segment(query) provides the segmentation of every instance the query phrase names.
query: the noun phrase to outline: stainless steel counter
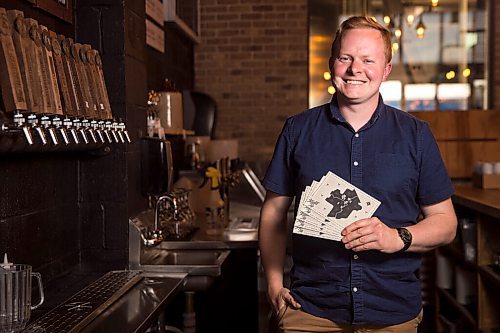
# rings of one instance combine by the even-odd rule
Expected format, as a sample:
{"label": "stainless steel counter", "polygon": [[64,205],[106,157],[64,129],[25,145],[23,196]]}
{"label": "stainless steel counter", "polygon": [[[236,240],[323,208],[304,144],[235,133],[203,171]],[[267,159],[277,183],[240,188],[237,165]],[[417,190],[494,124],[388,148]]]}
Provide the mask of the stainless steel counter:
{"label": "stainless steel counter", "polygon": [[105,333],[114,332],[144,332],[153,324],[154,324],[164,308],[169,302],[181,289],[185,280],[186,274],[158,274],[146,273],[143,279],[132,288],[103,312],[80,332],[90,333],[91,332],[96,333],[101,332]]}
{"label": "stainless steel counter", "polygon": [[24,331],[30,333],[56,332],[61,333],[98,332],[145,332],[156,320],[165,307],[184,286],[186,274],[153,274],[128,270],[126,271],[111,271],[105,274],[30,324]]}

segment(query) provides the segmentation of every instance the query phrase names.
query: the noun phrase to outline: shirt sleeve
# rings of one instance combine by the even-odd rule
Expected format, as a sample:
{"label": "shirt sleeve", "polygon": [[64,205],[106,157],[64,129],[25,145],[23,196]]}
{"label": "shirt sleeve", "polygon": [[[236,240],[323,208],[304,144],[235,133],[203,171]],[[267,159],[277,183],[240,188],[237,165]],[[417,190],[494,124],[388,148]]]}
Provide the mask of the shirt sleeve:
{"label": "shirt sleeve", "polygon": [[277,141],[272,159],[263,181],[263,186],[269,191],[271,191],[281,195],[290,196],[294,196],[294,172],[292,166],[292,139],[291,134],[293,133],[292,128],[292,120],[290,117],[285,123],[281,133]]}
{"label": "shirt sleeve", "polygon": [[419,178],[419,183],[417,195],[417,199],[420,205],[430,205],[438,203],[450,197],[454,192],[453,186],[440,153],[437,143],[427,123],[424,123],[421,129],[419,136],[420,169]]}

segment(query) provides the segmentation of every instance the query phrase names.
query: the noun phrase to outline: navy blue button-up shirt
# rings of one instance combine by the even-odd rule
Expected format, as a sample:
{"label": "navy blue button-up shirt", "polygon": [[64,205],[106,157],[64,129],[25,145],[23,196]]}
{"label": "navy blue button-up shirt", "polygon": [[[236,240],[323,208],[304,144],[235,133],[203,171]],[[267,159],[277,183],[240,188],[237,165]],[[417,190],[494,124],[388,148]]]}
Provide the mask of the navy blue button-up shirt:
{"label": "navy blue button-up shirt", "polygon": [[[287,120],[276,145],[274,155],[263,183],[267,190],[286,196],[296,196],[296,210],[302,191],[315,180],[319,181],[327,172],[331,171],[379,200],[381,204],[374,215],[390,227],[394,228],[416,224],[420,213],[420,206],[438,203],[450,197],[454,192],[435,140],[427,124],[409,114],[385,105],[381,98],[377,109],[368,123],[356,132],[345,120],[341,114],[334,95],[332,102],[306,111],[291,117]],[[421,310],[421,286],[417,274],[421,262],[419,254],[409,252],[386,254],[376,251],[355,252],[345,249],[343,243],[293,233],[293,262],[291,292],[306,312],[341,323],[384,325],[398,324],[415,318]]]}

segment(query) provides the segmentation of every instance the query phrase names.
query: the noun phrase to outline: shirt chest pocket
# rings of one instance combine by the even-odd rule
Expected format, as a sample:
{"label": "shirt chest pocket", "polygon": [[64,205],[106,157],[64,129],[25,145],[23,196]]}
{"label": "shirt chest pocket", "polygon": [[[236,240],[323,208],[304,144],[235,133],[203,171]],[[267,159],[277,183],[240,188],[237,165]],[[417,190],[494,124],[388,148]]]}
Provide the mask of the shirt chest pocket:
{"label": "shirt chest pocket", "polygon": [[387,153],[380,153],[375,156],[374,174],[373,172],[374,184],[381,190],[396,193],[404,190],[408,190],[416,177],[415,172],[415,167],[411,159],[407,156],[399,154]]}

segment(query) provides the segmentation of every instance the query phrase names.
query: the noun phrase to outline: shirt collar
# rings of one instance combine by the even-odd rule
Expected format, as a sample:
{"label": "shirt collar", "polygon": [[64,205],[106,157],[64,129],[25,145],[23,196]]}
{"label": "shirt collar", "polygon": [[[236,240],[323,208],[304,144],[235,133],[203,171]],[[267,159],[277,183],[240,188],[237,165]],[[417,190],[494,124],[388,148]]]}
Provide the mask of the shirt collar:
{"label": "shirt collar", "polygon": [[[379,100],[378,105],[375,111],[372,115],[370,119],[360,130],[362,130],[371,127],[377,120],[386,110],[386,107],[384,103],[381,95],[379,93]],[[338,105],[337,96],[336,92],[332,97],[330,104],[330,108],[331,116],[337,121],[344,124],[349,125],[341,113]]]}

